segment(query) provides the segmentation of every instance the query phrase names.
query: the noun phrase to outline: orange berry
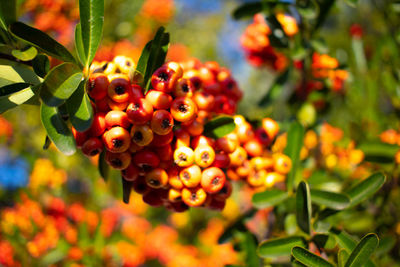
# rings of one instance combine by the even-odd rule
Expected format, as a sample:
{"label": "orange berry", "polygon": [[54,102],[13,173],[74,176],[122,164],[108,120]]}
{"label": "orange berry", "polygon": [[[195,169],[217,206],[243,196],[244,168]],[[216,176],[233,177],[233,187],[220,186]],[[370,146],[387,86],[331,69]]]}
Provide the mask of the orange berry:
{"label": "orange berry", "polygon": [[105,160],[112,168],[120,170],[126,169],[129,165],[131,161],[131,157],[130,153],[126,152],[120,153],[114,153],[107,151],[105,156]]}
{"label": "orange berry", "polygon": [[115,74],[110,76],[110,83],[108,87],[108,91],[107,92],[109,97],[115,102],[119,103],[123,103],[128,101],[130,96],[129,93],[131,87],[128,75],[122,74]]}
{"label": "orange berry", "polygon": [[192,189],[184,188],[182,191],[182,199],[185,204],[192,207],[196,207],[200,206],[205,202],[207,195],[205,191],[201,188],[196,188]]}
{"label": "orange berry", "polygon": [[151,143],[153,139],[153,133],[149,126],[147,125],[134,125],[131,129],[130,136],[132,137],[132,141],[138,145],[139,146],[145,146]]}
{"label": "orange berry", "polygon": [[172,131],[172,129],[174,125],[174,121],[172,117],[171,113],[165,110],[158,110],[153,113],[153,116],[150,124],[151,128],[156,134],[163,135],[167,134]]}
{"label": "orange berry", "polygon": [[150,103],[151,103],[154,109],[166,109],[170,108],[171,105],[173,100],[171,95],[162,91],[152,90],[150,90],[146,95],[145,99]]}
{"label": "orange berry", "polygon": [[215,153],[214,149],[210,146],[206,145],[199,145],[194,151],[194,155],[196,164],[204,168],[208,167],[214,162],[215,158]]}
{"label": "orange berry", "polygon": [[166,186],[168,182],[168,176],[167,172],[163,169],[159,168],[155,168],[146,174],[145,179],[146,182],[149,187],[154,188],[160,188]]}
{"label": "orange berry", "polygon": [[180,171],[179,176],[180,179],[185,186],[189,188],[193,188],[197,186],[200,183],[202,175],[200,167],[196,165],[192,165],[188,167],[187,167]]}
{"label": "orange berry", "polygon": [[175,99],[172,103],[171,108],[171,113],[174,119],[181,122],[187,122],[192,120],[196,117],[197,107],[195,103],[189,98],[187,97],[180,97]]}
{"label": "orange berry", "polygon": [[226,179],[224,172],[220,169],[216,167],[209,167],[202,172],[201,181],[201,185],[204,190],[208,193],[213,194],[221,190],[223,187],[225,183]]}
{"label": "orange berry", "polygon": [[181,167],[186,167],[192,165],[194,161],[194,153],[192,149],[188,147],[184,146],[181,146],[174,151],[174,163]]}
{"label": "orange berry", "polygon": [[107,131],[103,134],[103,141],[105,146],[108,151],[115,153],[120,153],[126,151],[130,146],[130,137],[129,132],[125,129],[121,127],[117,126],[119,127],[114,127]]}
{"label": "orange berry", "polygon": [[280,154],[275,154],[273,155],[274,163],[274,170],[279,173],[284,174],[286,174],[290,172],[292,165],[291,159],[287,156],[284,154],[282,154],[278,153]]}

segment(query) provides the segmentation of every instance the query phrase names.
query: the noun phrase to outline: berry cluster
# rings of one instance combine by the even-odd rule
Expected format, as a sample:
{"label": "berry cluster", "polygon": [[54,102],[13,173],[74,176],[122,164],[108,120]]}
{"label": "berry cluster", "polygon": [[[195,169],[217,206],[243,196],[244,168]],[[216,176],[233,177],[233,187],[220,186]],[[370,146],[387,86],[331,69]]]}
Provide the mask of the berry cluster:
{"label": "berry cluster", "polygon": [[231,194],[231,185],[226,179],[224,171],[229,165],[230,155],[236,148],[232,149],[228,137],[216,140],[203,135],[204,125],[218,114],[235,114],[237,102],[241,97],[241,92],[228,70],[213,62],[203,64],[193,59],[181,65],[175,62],[166,63],[154,72],[151,78],[151,90],[144,93],[144,89],[136,83],[132,83],[128,74],[135,64],[131,59],[119,55],[111,62],[93,64],[87,86],[88,93],[93,102],[95,112],[93,122],[89,130],[82,132],[73,131],[77,144],[86,156],[94,156],[105,150],[105,161],[113,168],[120,170],[124,179],[132,183],[134,190],[142,195],[145,202],[154,206],[164,205],[176,211],[186,210],[190,206],[205,206],[219,209],[224,207],[225,199]]}
{"label": "berry cluster", "polygon": [[[241,37],[241,44],[245,51],[246,52],[247,60],[252,64],[259,67],[265,65],[277,71],[282,71],[287,67],[288,61],[284,54],[277,51],[272,46],[268,37],[272,32],[267,22],[262,14],[256,14],[254,17],[254,22],[246,28],[245,32]],[[281,25],[285,34],[290,37],[298,33],[298,27],[296,21],[293,17],[282,13],[277,13],[276,18]]]}
{"label": "berry cluster", "polygon": [[274,140],[279,131],[279,126],[277,122],[269,118],[263,118],[261,127],[254,129],[250,123],[245,120],[242,116],[236,114],[235,119],[236,128],[234,132],[222,138],[232,147],[236,144],[236,148],[229,154],[230,160],[230,164],[226,175],[232,180],[245,180],[252,187],[261,189],[265,188],[269,188],[280,182],[285,181],[285,176],[291,169],[292,162],[289,157],[280,152],[273,152],[271,148],[274,144]]}

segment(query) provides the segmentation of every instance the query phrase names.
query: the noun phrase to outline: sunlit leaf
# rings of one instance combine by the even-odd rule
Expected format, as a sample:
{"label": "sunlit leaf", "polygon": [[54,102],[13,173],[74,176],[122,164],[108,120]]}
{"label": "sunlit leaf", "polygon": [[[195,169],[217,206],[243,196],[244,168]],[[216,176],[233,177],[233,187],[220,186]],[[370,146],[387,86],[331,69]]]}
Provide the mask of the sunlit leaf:
{"label": "sunlit leaf", "polygon": [[263,192],[255,193],[252,198],[252,202],[254,206],[260,209],[261,209],[277,205],[283,201],[288,198],[288,193],[285,191],[280,190],[276,189],[271,189],[273,190],[267,190]]}
{"label": "sunlit leaf", "polygon": [[34,85],[40,84],[41,80],[35,73],[33,70],[26,65],[8,60],[0,59],[0,87],[11,84],[16,83],[26,83]]}
{"label": "sunlit leaf", "polygon": [[46,130],[47,134],[50,139],[61,152],[66,155],[71,155],[75,153],[76,149],[75,140],[70,129],[67,126],[65,122],[59,113],[56,107],[52,107],[48,106],[43,102],[40,109],[41,120],[43,125]]}
{"label": "sunlit leaf", "polygon": [[301,124],[297,122],[293,122],[290,127],[287,134],[287,144],[284,153],[291,158],[292,162],[292,168],[287,178],[287,187],[290,192],[293,190],[295,177],[298,166],[300,162],[300,150],[303,145],[304,129]]}
{"label": "sunlit leaf", "polygon": [[14,57],[22,61],[29,61],[35,58],[37,54],[37,49],[34,47],[29,47],[28,49],[24,50],[17,50],[15,49],[11,52]]}
{"label": "sunlit leaf", "polygon": [[75,31],[75,46],[76,52],[81,63],[84,64],[86,63],[86,59],[85,50],[83,45],[82,36],[82,32],[81,25],[79,22],[76,26]]}
{"label": "sunlit leaf", "polygon": [[335,266],[321,257],[311,252],[304,248],[297,246],[292,249],[292,254],[295,259],[309,267],[333,267]]}
{"label": "sunlit leaf", "polygon": [[232,117],[226,116],[220,116],[216,118],[215,118],[208,122],[204,125],[204,130],[203,135],[214,138],[219,138],[224,136],[230,133],[235,130],[236,126]]}
{"label": "sunlit leaf", "polygon": [[84,51],[84,53],[86,60],[85,64],[87,68],[91,63],[99,46],[102,34],[104,18],[104,0],[79,0],[79,7],[81,30],[82,40]]}
{"label": "sunlit leaf", "polygon": [[340,249],[338,255],[338,267],[344,267],[347,260],[349,256],[349,253],[344,249]]}
{"label": "sunlit leaf", "polygon": [[375,173],[369,177],[348,190],[347,190],[346,194],[350,197],[351,201],[350,207],[351,206],[352,207],[357,205],[363,201],[369,198],[373,195],[382,187],[385,182],[386,178],[385,177],[382,173]]}
{"label": "sunlit leaf", "polygon": [[303,238],[299,236],[289,236],[291,237],[287,237],[272,239],[267,240],[260,243],[257,251],[259,256],[265,258],[271,258],[290,255],[293,247],[298,246],[304,247],[305,246],[305,242]]}
{"label": "sunlit leaf", "polygon": [[379,240],[376,234],[370,234],[366,235],[357,245],[351,253],[347,261],[346,262],[345,267],[354,267],[363,266],[368,260],[374,251],[377,247],[379,242]]}
{"label": "sunlit leaf", "polygon": [[313,189],[310,190],[311,196],[311,201],[317,204],[326,206],[333,209],[337,210],[341,210],[344,209],[350,205],[350,199],[347,195],[337,193],[319,190]]}
{"label": "sunlit leaf", "polygon": [[78,87],[83,78],[83,74],[80,69],[75,65],[71,63],[64,63],[52,69],[46,76],[41,88],[40,96],[43,100],[48,106],[59,106],[64,103],[64,101],[70,97]]}
{"label": "sunlit leaf", "polygon": [[66,48],[55,40],[45,33],[35,28],[29,26],[21,22],[16,22],[11,24],[9,28],[11,33],[18,38],[44,51],[49,55],[63,61],[70,62],[76,62],[75,58],[71,54]]}
{"label": "sunlit leaf", "polygon": [[71,96],[66,102],[70,120],[72,124],[77,131],[82,132],[90,128],[93,120],[93,111],[91,103],[89,98],[85,90],[85,85],[86,83],[85,80],[80,83],[78,88]]}
{"label": "sunlit leaf", "polygon": [[310,191],[308,186],[305,182],[301,181],[297,189],[296,196],[296,217],[298,225],[305,233],[310,234],[311,230],[310,224],[311,220],[311,204]]}
{"label": "sunlit leaf", "polygon": [[18,106],[27,102],[36,96],[35,93],[38,89],[38,86],[31,86],[28,84],[24,83],[21,83],[17,84],[13,84],[0,88],[1,91],[6,92],[6,91],[10,92],[15,91],[15,92],[7,94],[0,96],[0,114],[10,109]]}

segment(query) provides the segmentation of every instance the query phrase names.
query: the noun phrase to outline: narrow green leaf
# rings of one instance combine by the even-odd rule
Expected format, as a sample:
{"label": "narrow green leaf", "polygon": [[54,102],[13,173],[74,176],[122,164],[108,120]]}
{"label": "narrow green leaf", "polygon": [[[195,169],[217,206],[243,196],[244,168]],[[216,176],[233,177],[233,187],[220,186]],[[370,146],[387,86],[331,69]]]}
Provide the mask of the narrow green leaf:
{"label": "narrow green leaf", "polygon": [[295,259],[309,267],[332,267],[335,266],[321,257],[311,252],[304,248],[297,246],[292,249],[292,254]]}
{"label": "narrow green leaf", "polygon": [[255,207],[261,209],[274,206],[278,204],[287,199],[289,195],[286,191],[282,191],[277,189],[271,189],[273,190],[268,190],[254,194],[252,198],[252,202]]}
{"label": "narrow green leaf", "polygon": [[15,50],[15,49],[11,52],[14,57],[22,61],[29,61],[36,57],[37,53],[37,49],[36,48],[32,46],[25,50]]}
{"label": "narrow green leaf", "polygon": [[50,69],[50,62],[47,56],[42,54],[38,54],[32,61],[32,64],[34,72],[40,77],[43,78],[46,76]]}
{"label": "narrow green leaf", "polygon": [[346,251],[350,253],[356,246],[357,244],[357,240],[353,237],[344,231],[343,230],[339,230],[335,228],[332,228],[330,231],[335,237],[337,241],[337,242],[341,248],[346,249]]}
{"label": "narrow green leaf", "polygon": [[90,65],[95,56],[95,54],[99,46],[102,34],[104,18],[104,0],[80,0],[79,3],[80,20],[81,28],[82,41],[84,50],[84,54],[86,55],[86,60],[85,64],[86,68]]}
{"label": "narrow green leaf", "polygon": [[311,196],[311,201],[316,204],[323,205],[336,210],[341,210],[347,208],[350,204],[350,199],[347,195],[337,193],[319,190],[313,189],[310,190]]}
{"label": "narrow green leaf", "polygon": [[10,32],[16,37],[44,51],[49,55],[63,61],[76,63],[75,59],[67,49],[62,45],[45,33],[35,28],[29,26],[21,22],[16,22],[11,24],[9,28]]}
{"label": "narrow green leaf", "polygon": [[369,177],[348,190],[347,190],[346,194],[350,197],[351,201],[350,207],[353,207],[357,205],[366,199],[370,198],[373,195],[382,187],[385,182],[386,178],[385,177],[382,173],[375,173]]}
{"label": "narrow green leaf", "polygon": [[132,182],[126,180],[122,177],[121,176],[122,182],[122,186],[123,198],[123,202],[127,204],[129,204],[130,196],[132,189]]}
{"label": "narrow green leaf", "polygon": [[257,257],[257,252],[256,239],[253,234],[251,234],[248,230],[247,232],[243,232],[239,234],[239,242],[240,250],[244,252],[245,254],[245,258],[246,266],[251,267],[259,267],[260,265],[260,261],[258,255]]}
{"label": "narrow green leaf", "polygon": [[80,61],[83,65],[86,63],[86,58],[85,51],[82,38],[82,32],[81,25],[79,22],[76,26],[75,31],[75,46],[76,52]]}
{"label": "narrow green leaf", "polygon": [[106,163],[105,158],[105,151],[102,151],[99,156],[98,162],[98,166],[99,172],[102,178],[106,181],[108,180],[110,169],[109,165]]}
{"label": "narrow green leaf", "polygon": [[232,13],[232,17],[236,20],[247,18],[251,17],[260,12],[263,10],[263,6],[261,2],[249,2],[251,3],[246,3],[242,5],[235,9]]}
{"label": "narrow green leaf", "polygon": [[16,83],[12,84],[6,85],[0,88],[0,96],[4,96],[15,93],[22,90],[23,89],[30,87],[30,84],[28,83]]}
{"label": "narrow green leaf", "polygon": [[290,255],[293,247],[298,246],[304,247],[305,246],[305,242],[303,238],[299,236],[289,236],[291,237],[286,237],[267,240],[260,243],[257,251],[259,256],[265,258],[271,258]]}
{"label": "narrow green leaf", "polygon": [[[13,93],[0,96],[0,114],[1,114],[8,110],[17,106],[25,103],[35,97],[35,92],[37,92],[38,88],[38,86],[33,86],[29,87],[29,86],[24,89],[20,90],[20,88],[14,88],[16,92]],[[8,89],[4,89],[4,87],[2,87],[3,91],[10,91],[8,92],[12,91]],[[23,83],[16,86],[24,87],[21,85],[28,85]],[[11,84],[13,85],[9,85],[6,87],[12,87],[15,85]]]}
{"label": "narrow green leaf", "polygon": [[77,89],[66,102],[70,120],[75,129],[80,132],[83,132],[90,128],[93,120],[93,111],[91,103],[89,97],[85,91],[85,87],[86,81],[82,80]]}
{"label": "narrow green leaf", "polygon": [[0,87],[11,84],[16,83],[27,83],[33,85],[40,84],[41,80],[34,72],[33,70],[26,65],[8,60],[0,59]]}
{"label": "narrow green leaf", "polygon": [[216,138],[216,139],[224,136],[230,133],[235,130],[236,126],[232,117],[226,116],[220,116],[208,122],[204,125],[204,130],[203,134],[208,137]]}
{"label": "narrow green leaf", "polygon": [[67,126],[65,122],[60,115],[56,107],[52,107],[48,106],[44,103],[42,103],[40,111],[42,123],[50,139],[60,151],[66,155],[71,155],[75,153],[76,149],[75,140],[71,131]]}
{"label": "narrow green leaf", "polygon": [[396,242],[396,241],[395,237],[391,236],[384,236],[386,237],[381,237],[379,241],[379,245],[375,253],[376,253],[377,257],[379,255],[384,255],[390,252],[391,249],[395,246]]}
{"label": "narrow green leaf", "polygon": [[16,21],[16,0],[3,0],[1,1],[0,2],[0,25],[3,29],[7,30],[9,25],[14,22]]}
{"label": "narrow green leaf", "polygon": [[307,183],[301,181],[297,189],[296,196],[296,217],[298,225],[305,233],[310,234],[311,230],[310,224],[311,218],[311,204],[310,191]]}
{"label": "narrow green leaf", "polygon": [[399,149],[399,146],[380,142],[381,141],[373,141],[369,142],[366,142],[359,145],[358,148],[364,152],[366,161],[382,163],[389,162],[393,162],[395,155]]}
{"label": "narrow green leaf", "polygon": [[333,249],[336,245],[337,244],[335,239],[333,235],[325,234],[317,234],[313,236],[312,241],[316,244],[318,248],[323,249]]}
{"label": "narrow green leaf", "polygon": [[168,49],[169,45],[169,33],[165,33],[164,27],[160,27],[157,32],[151,44],[150,53],[148,59],[146,70],[144,77],[143,86],[146,93],[149,89],[150,85],[150,80],[153,73],[164,63]]}
{"label": "narrow green leaf", "polygon": [[377,247],[379,242],[379,240],[376,234],[367,234],[357,245],[352,252],[346,262],[345,267],[354,267],[363,266],[368,260],[374,251]]}
{"label": "narrow green leaf", "polygon": [[83,74],[79,68],[75,65],[71,63],[64,63],[52,69],[46,76],[41,88],[40,96],[43,100],[48,106],[59,106],[64,103],[64,101],[70,97],[78,87],[83,78]]}
{"label": "narrow green leaf", "polygon": [[280,94],[282,91],[284,85],[287,81],[289,77],[290,68],[289,70],[289,67],[286,71],[279,75],[268,90],[266,94],[265,94],[258,103],[259,108],[260,107],[265,107],[272,103],[272,101],[276,99]]}
{"label": "narrow green leaf", "polygon": [[292,168],[288,175],[287,180],[287,187],[290,193],[292,191],[294,186],[294,182],[297,168],[300,162],[300,150],[303,145],[304,129],[302,125],[297,122],[293,122],[290,127],[287,136],[287,145],[284,151],[285,154],[291,158],[292,162]]}
{"label": "narrow green leaf", "polygon": [[349,256],[349,255],[345,249],[340,249],[338,255],[338,267],[344,267],[347,260]]}
{"label": "narrow green leaf", "polygon": [[149,41],[145,46],[142,51],[141,55],[139,58],[135,71],[133,73],[130,73],[130,78],[131,80],[136,82],[137,83],[144,84],[144,75],[146,72],[147,66],[148,60],[149,62],[150,53],[152,45],[152,41]]}

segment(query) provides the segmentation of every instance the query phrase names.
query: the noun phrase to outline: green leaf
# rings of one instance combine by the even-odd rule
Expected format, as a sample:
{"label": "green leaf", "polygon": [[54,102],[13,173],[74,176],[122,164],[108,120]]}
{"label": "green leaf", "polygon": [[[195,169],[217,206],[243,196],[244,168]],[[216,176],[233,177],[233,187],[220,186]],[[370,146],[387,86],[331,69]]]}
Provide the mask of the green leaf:
{"label": "green leaf", "polygon": [[301,16],[307,19],[313,19],[317,17],[319,13],[320,10],[319,9],[318,3],[314,0],[297,0],[296,3],[297,8]]}
{"label": "green leaf", "polygon": [[66,102],[70,120],[75,129],[80,132],[83,132],[90,128],[93,120],[93,111],[91,103],[89,98],[85,90],[85,86],[86,82],[84,79],[79,85],[78,89],[76,90]]}
{"label": "green leaf", "polygon": [[242,5],[235,9],[232,13],[232,17],[236,20],[247,18],[251,17],[258,13],[260,13],[263,9],[263,4],[260,2],[249,2],[251,3],[246,3]]}
{"label": "green leaf", "polygon": [[274,206],[278,204],[287,199],[289,195],[288,194],[287,192],[276,189],[271,189],[273,190],[268,190],[254,194],[252,198],[252,202],[255,207],[259,209],[261,209]]}
{"label": "green leaf", "polygon": [[333,267],[334,265],[324,259],[302,247],[297,246],[292,249],[292,254],[295,259],[309,267]]}
{"label": "green leaf", "polygon": [[16,22],[11,24],[9,28],[10,32],[16,37],[44,51],[49,55],[63,61],[76,63],[75,59],[66,48],[55,40],[45,33],[35,28],[29,26],[21,22]]}
{"label": "green leaf", "polygon": [[287,81],[289,77],[289,74],[290,70],[288,67],[288,69],[278,76],[271,86],[267,92],[261,99],[258,103],[259,108],[260,107],[265,107],[269,105],[275,99],[279,96],[283,89],[284,85]]}
{"label": "green leaf", "polygon": [[394,247],[396,243],[396,239],[392,236],[384,236],[386,237],[381,238],[379,242],[379,245],[375,253],[377,254],[375,255],[384,255],[390,252],[390,250]]}
{"label": "green leaf", "polygon": [[216,118],[215,118],[208,122],[204,125],[204,130],[203,134],[208,137],[211,137],[216,139],[224,136],[230,133],[235,130],[236,126],[232,117],[226,116],[220,116]]}
{"label": "green leaf", "polygon": [[271,258],[290,255],[291,253],[292,248],[296,246],[300,246],[304,247],[305,246],[305,242],[303,238],[299,236],[289,236],[291,237],[287,237],[272,239],[267,240],[260,243],[257,251],[259,256],[265,258]]}
{"label": "green leaf", "polygon": [[291,158],[292,162],[292,168],[288,175],[287,180],[287,187],[290,193],[292,191],[294,186],[294,182],[297,168],[300,162],[300,151],[303,144],[303,139],[305,130],[301,124],[297,122],[293,122],[290,127],[287,136],[287,145],[284,151],[285,154]]}
{"label": "green leaf", "polygon": [[105,158],[105,151],[102,151],[99,156],[98,162],[98,166],[99,172],[102,178],[106,181],[107,181],[109,176],[110,170],[110,168],[108,164],[106,163]]}
{"label": "green leaf", "polygon": [[165,61],[169,45],[169,33],[164,33],[165,30],[164,27],[160,27],[157,32],[151,44],[151,48],[147,64],[146,71],[144,74],[144,82],[143,86],[145,89],[145,93],[147,92],[150,86],[150,80],[152,75]]}
{"label": "green leaf", "polygon": [[16,0],[3,0],[1,1],[0,2],[0,26],[6,30],[7,30],[9,25],[12,23],[16,21]]}
{"label": "green leaf", "polygon": [[86,60],[85,65],[87,69],[94,58],[100,42],[102,34],[104,18],[104,0],[80,0],[79,3],[80,20],[81,28],[82,41],[84,50],[84,54],[86,55]]}
{"label": "green leaf", "polygon": [[239,242],[240,250],[245,252],[245,258],[246,266],[251,267],[259,267],[260,265],[260,261],[257,255],[257,252],[256,239],[253,234],[251,234],[248,230],[247,232],[243,232],[238,235],[239,237]]}
{"label": "green leaf", "polygon": [[76,149],[75,140],[71,131],[67,126],[65,122],[59,113],[57,108],[48,106],[44,103],[42,103],[40,111],[42,123],[50,139],[60,151],[66,155],[71,155],[75,153]]}
{"label": "green leaf", "polygon": [[310,191],[307,183],[301,181],[297,189],[296,196],[296,217],[298,225],[305,233],[310,234],[311,230],[310,226],[311,216],[311,204]]}
{"label": "green leaf", "polygon": [[1,87],[0,90],[0,96],[4,96],[15,93],[21,90],[31,86],[30,85],[29,83],[13,83],[15,84],[11,84]]}
{"label": "green leaf", "polygon": [[340,249],[338,255],[338,267],[344,267],[347,260],[349,256],[349,255],[345,249]]}
{"label": "green leaf", "polygon": [[267,36],[271,44],[271,46],[278,48],[287,48],[289,43],[288,37],[286,35],[281,25],[274,14],[272,14],[266,18],[266,20],[268,24],[271,29],[271,34]]}
{"label": "green leaf", "polygon": [[80,69],[75,65],[71,63],[64,63],[52,69],[46,76],[41,88],[40,96],[43,100],[48,106],[59,106],[64,103],[64,101],[70,97],[78,87],[83,78],[83,74]]}
{"label": "green leaf", "polygon": [[335,248],[336,244],[336,240],[335,239],[332,235],[324,234],[315,234],[312,239],[312,241],[316,244],[318,248],[323,249],[331,249]]}
{"label": "green leaf", "polygon": [[46,76],[50,69],[50,62],[47,56],[42,54],[38,54],[32,61],[32,64],[34,72],[40,77],[43,78]]}
{"label": "green leaf", "polygon": [[122,182],[122,186],[123,198],[123,202],[127,204],[129,204],[130,196],[132,189],[132,182],[126,180],[122,177],[121,176]]}
{"label": "green leaf", "polygon": [[[1,91],[6,92],[14,92],[12,93],[0,96],[0,114],[1,114],[8,110],[17,106],[25,103],[30,100],[35,96],[35,92],[37,92],[38,86],[34,86],[30,87],[29,84],[23,83],[19,83],[17,84],[13,84],[0,88]],[[21,87],[23,87],[22,89],[21,91]]]}
{"label": "green leaf", "polygon": [[130,73],[130,80],[134,81],[143,85],[144,83],[144,75],[146,71],[148,62],[149,60],[152,43],[152,41],[149,41],[145,46],[142,51],[141,55],[139,58],[136,68],[133,73]]}
{"label": "green leaf", "polygon": [[373,195],[382,187],[385,182],[386,178],[385,177],[382,173],[375,173],[369,177],[348,190],[347,190],[346,194],[350,197],[351,201],[350,207],[353,207],[357,205],[363,201],[369,198]]}
{"label": "green leaf", "polygon": [[0,87],[11,84],[16,83],[27,83],[33,85],[40,84],[41,80],[34,72],[33,70],[26,65],[8,60],[0,59]]}
{"label": "green leaf", "polygon": [[357,245],[351,253],[347,261],[346,262],[345,267],[352,267],[363,266],[368,260],[374,251],[377,247],[379,242],[379,240],[376,234],[367,234]]}
{"label": "green leaf", "polygon": [[15,50],[15,49],[11,52],[14,57],[22,61],[29,61],[36,57],[37,53],[37,49],[36,48],[32,46],[25,50]]}
{"label": "green leaf", "polygon": [[[319,6],[318,10],[319,12],[314,29],[315,30],[319,28],[325,21],[331,9],[335,2],[335,0],[324,0],[326,1],[322,1],[322,2]],[[354,0],[349,0],[352,1]]]}
{"label": "green leaf", "polygon": [[366,161],[382,163],[388,163],[393,162],[395,155],[399,149],[399,146],[380,142],[381,141],[373,141],[369,142],[366,142],[359,145],[358,148],[364,152]]}
{"label": "green leaf", "polygon": [[86,58],[85,51],[82,38],[82,32],[81,25],[79,22],[76,26],[75,31],[75,46],[76,52],[81,63],[84,64],[85,64],[87,59]]}
{"label": "green leaf", "polygon": [[350,204],[350,198],[343,194],[313,189],[310,190],[311,196],[311,201],[319,205],[324,205],[330,208],[337,210],[341,210],[347,208]]}

